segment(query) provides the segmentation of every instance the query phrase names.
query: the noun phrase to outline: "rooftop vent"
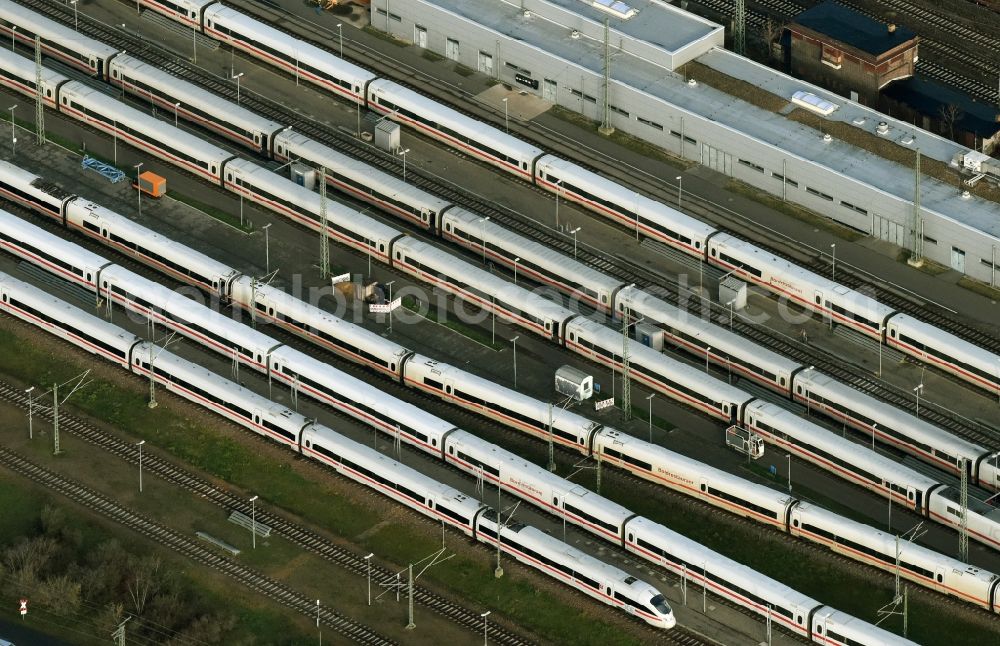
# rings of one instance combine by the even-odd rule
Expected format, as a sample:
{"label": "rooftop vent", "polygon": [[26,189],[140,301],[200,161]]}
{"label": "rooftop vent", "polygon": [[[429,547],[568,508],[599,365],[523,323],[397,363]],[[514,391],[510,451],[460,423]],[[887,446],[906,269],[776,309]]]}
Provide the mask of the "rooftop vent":
{"label": "rooftop vent", "polygon": [[971,198],[971,193],[967,190],[963,190],[962,194],[961,195],[962,199],[966,199],[966,200]]}
{"label": "rooftop vent", "polygon": [[691,87],[696,87],[698,83],[697,82],[694,78],[687,80],[687,84]]}
{"label": "rooftop vent", "polygon": [[531,14],[531,11],[527,9],[525,9],[524,11],[523,9],[522,16],[525,18],[530,18]]}
{"label": "rooftop vent", "polygon": [[888,31],[890,34],[895,32],[896,30],[896,25],[893,23],[889,23],[887,27]]}
{"label": "rooftop vent", "polygon": [[571,38],[574,39],[579,39],[580,37],[580,33],[579,31],[574,29],[571,33]]}
{"label": "rooftop vent", "polygon": [[882,121],[877,125],[876,130],[877,135],[886,135],[889,131],[889,127],[887,122]]}
{"label": "rooftop vent", "polygon": [[823,139],[825,143],[831,143],[833,139],[831,134],[828,133],[824,134]]}
{"label": "rooftop vent", "polygon": [[628,20],[638,13],[638,11],[624,2],[617,0],[589,0],[588,4],[599,10],[603,11],[623,20]]}

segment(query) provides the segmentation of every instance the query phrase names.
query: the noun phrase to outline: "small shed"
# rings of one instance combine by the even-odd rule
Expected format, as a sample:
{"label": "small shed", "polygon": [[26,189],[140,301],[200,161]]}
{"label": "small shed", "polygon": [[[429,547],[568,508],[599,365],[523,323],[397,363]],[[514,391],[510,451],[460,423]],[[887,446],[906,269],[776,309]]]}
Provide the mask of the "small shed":
{"label": "small shed", "polygon": [[577,401],[583,401],[593,396],[593,376],[571,366],[565,365],[556,370],[555,376],[555,390],[562,395],[573,399]]}

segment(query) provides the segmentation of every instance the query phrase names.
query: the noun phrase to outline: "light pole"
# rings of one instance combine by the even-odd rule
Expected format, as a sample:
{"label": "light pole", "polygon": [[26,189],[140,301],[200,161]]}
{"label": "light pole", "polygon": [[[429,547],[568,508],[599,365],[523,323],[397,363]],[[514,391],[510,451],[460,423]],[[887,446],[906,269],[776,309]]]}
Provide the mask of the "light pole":
{"label": "light pole", "polygon": [[177,102],[174,104],[175,114],[175,127],[179,127],[178,124],[178,115],[179,107],[181,104],[181,102]]}
{"label": "light pole", "polygon": [[570,232],[573,236],[574,243],[573,252],[574,261],[577,256],[577,234],[581,229],[583,227],[577,227]]}
{"label": "light pole", "polygon": [[645,399],[647,399],[649,411],[649,442],[652,443],[652,399],[655,397],[656,393],[652,393]]}
{"label": "light pole", "polygon": [[485,230],[485,226],[486,222],[490,220],[490,216],[486,216],[479,218],[482,228],[482,236],[481,240],[482,244],[482,250],[483,264],[486,265],[486,249]]}
{"label": "light pole", "polygon": [[790,495],[792,491],[791,476],[790,478],[791,468],[791,457],[790,453],[786,454],[787,462],[787,477],[788,491]]}
{"label": "light pole", "polygon": [[913,392],[915,392],[916,396],[916,416],[919,417],[919,401],[921,392],[925,384],[921,383],[919,385],[913,388]]}
{"label": "light pole", "polygon": [[137,164],[136,163],[135,167],[137,171],[137,180],[136,184],[138,199],[138,216],[141,220],[141,195],[142,193],[140,175],[140,170],[143,163],[141,162]]}
{"label": "light pole", "polygon": [[[255,505],[255,501],[260,497],[258,495],[254,495],[250,500],[252,508],[252,521],[251,525],[252,541],[252,548],[255,549],[256,541]],[[317,601],[317,607],[318,605],[318,599]]]}
{"label": "light pole", "polygon": [[733,330],[734,308],[735,299],[731,299],[727,304],[730,310],[730,327],[731,333]]}
{"label": "light pole", "polygon": [[78,0],[70,0],[70,4],[74,7],[74,30],[78,32],[78,7],[77,9]]}
{"label": "light pole", "polygon": [[28,406],[29,428],[29,440],[33,438],[33,399],[31,394],[35,387],[33,386],[25,390],[26,394],[28,397]]}
{"label": "light pole", "polygon": [[337,27],[338,31],[340,50],[340,56],[343,57],[343,44],[342,27],[342,23],[337,23],[336,27]]}
{"label": "light pole", "polygon": [[872,448],[873,452],[876,451],[876,439],[877,423],[873,423],[872,430]]}
{"label": "light pole", "polygon": [[487,618],[491,612],[487,611],[480,616],[484,619],[483,627],[484,625],[484,646],[487,646]]}
{"label": "light pole", "polygon": [[513,383],[515,391],[517,387],[517,372],[516,349],[516,343],[520,336],[518,335],[511,339],[513,346]]}
{"label": "light pole", "polygon": [[831,278],[833,280],[835,280],[836,261],[836,257],[835,252],[836,244],[832,242],[830,246],[831,248],[832,267]]}
{"label": "light pole", "polygon": [[14,110],[18,107],[17,103],[9,108],[11,115],[11,130],[12,152],[12,160],[15,155],[16,149],[15,124]]}
{"label": "light pole", "polygon": [[237,106],[240,102],[240,80],[244,73],[243,71],[238,74],[234,74],[231,78],[236,81],[237,85]]}
{"label": "light pole", "polygon": [[880,322],[879,327],[879,341],[878,345],[879,355],[879,363],[878,376],[881,377],[882,375],[882,348],[884,344],[885,338],[885,330],[884,323]]}
{"label": "light pole", "polygon": [[15,26],[12,26],[11,37],[11,47],[13,53],[15,50],[15,36],[17,28],[16,24]]}
{"label": "light pole", "polygon": [[709,362],[710,354],[712,349],[710,345],[706,347],[705,360],[705,369],[707,373],[709,370]]}
{"label": "light pole", "polygon": [[393,315],[391,290],[392,286],[395,281],[394,280],[387,283],[388,295],[388,303],[389,307],[388,311],[389,325],[389,332],[392,333],[392,325]]}
{"label": "light pole", "polygon": [[369,553],[364,559],[366,563],[367,575],[367,600],[369,607],[371,604],[371,558],[373,557],[373,553]]}
{"label": "light pole", "polygon": [[402,179],[405,184],[406,178],[406,154],[411,150],[407,148],[403,150],[399,153],[402,159]]}
{"label": "light pole", "polygon": [[504,106],[505,124],[505,131],[509,134],[509,128],[508,105],[508,97],[504,97],[502,100]]}
{"label": "light pole", "polygon": [[139,481],[139,491],[141,494],[143,490],[142,477],[142,447],[145,443],[145,439],[137,443],[138,451],[138,459]]}
{"label": "light pole", "polygon": [[[138,0],[136,0],[137,15],[141,15],[140,6],[140,1]],[[72,3],[75,4],[75,2]]]}
{"label": "light pole", "polygon": [[514,283],[516,286],[517,282],[517,265],[521,258],[517,257],[516,256],[513,260],[514,278]]}
{"label": "light pole", "polygon": [[682,197],[682,176],[676,176],[677,185],[678,189],[678,194],[677,203],[679,209],[681,207]]}
{"label": "light pole", "polygon": [[269,265],[269,236],[268,229],[271,227],[272,223],[268,223],[262,227],[265,235],[265,274],[270,274]]}

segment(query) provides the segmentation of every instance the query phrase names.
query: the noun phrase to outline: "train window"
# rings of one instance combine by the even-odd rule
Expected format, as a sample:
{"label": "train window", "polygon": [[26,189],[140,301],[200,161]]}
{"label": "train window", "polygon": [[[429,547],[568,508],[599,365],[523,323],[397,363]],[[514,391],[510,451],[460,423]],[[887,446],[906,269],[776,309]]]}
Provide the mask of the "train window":
{"label": "train window", "polygon": [[255,143],[260,143],[260,136],[259,134],[255,134],[255,138],[254,136]]}
{"label": "train window", "polygon": [[711,251],[711,255],[714,257],[718,256],[717,255],[717,251],[716,249],[712,249]]}
{"label": "train window", "polygon": [[695,247],[696,249],[700,249],[701,248],[701,244],[700,241],[695,241]]}
{"label": "train window", "polygon": [[112,75],[114,78],[118,78],[118,70],[113,70]]}
{"label": "train window", "polygon": [[815,300],[816,304],[820,305],[822,304],[821,297],[820,295],[816,295]]}
{"label": "train window", "polygon": [[379,250],[380,252],[384,252],[385,251],[385,247],[384,243],[380,243],[379,246]]}
{"label": "train window", "polygon": [[86,278],[88,282],[92,280],[91,273],[88,272],[86,276]]}
{"label": "train window", "polygon": [[447,231],[451,232],[450,231],[452,230],[452,226],[449,222],[445,227]]}
{"label": "train window", "polygon": [[62,97],[62,101],[63,105],[66,105],[67,103],[67,99],[66,97]]}
{"label": "train window", "polygon": [[797,623],[801,625],[802,623],[803,625],[803,617],[801,616],[797,616],[796,619]]}
{"label": "train window", "polygon": [[5,302],[5,304],[8,300],[8,296],[7,294],[3,294],[3,302]]}
{"label": "train window", "polygon": [[391,363],[390,365],[390,369],[391,371],[395,371],[396,369],[396,365],[395,363]]}
{"label": "train window", "polygon": [[702,492],[706,492],[707,490],[707,485],[704,483],[702,483],[700,487]]}
{"label": "train window", "polygon": [[311,443],[308,439],[306,442],[306,446],[307,448],[311,448]]}
{"label": "train window", "polygon": [[576,341],[576,337],[575,333],[570,333],[570,337],[571,341]]}
{"label": "train window", "polygon": [[797,386],[796,389],[797,393],[801,395],[802,393],[802,388],[801,386]]}
{"label": "train window", "polygon": [[449,446],[448,449],[449,454],[454,455],[454,448],[453,446]]}
{"label": "train window", "polygon": [[232,175],[233,174],[229,173],[227,175],[227,181],[232,181]]}
{"label": "train window", "polygon": [[445,386],[446,393],[451,394],[452,390],[452,388],[450,385],[446,385],[446,388]]}
{"label": "train window", "polygon": [[780,379],[780,385],[782,386],[786,385],[786,378],[782,377]]}
{"label": "train window", "polygon": [[399,260],[401,259],[401,252],[396,251],[396,259]]}
{"label": "train window", "polygon": [[894,338],[896,337],[896,331],[895,329],[891,329],[890,331],[890,335]]}
{"label": "train window", "polygon": [[818,625],[817,627],[816,625],[816,630],[818,634],[822,635],[823,631],[823,627]]}
{"label": "train window", "polygon": [[608,298],[607,294],[602,294],[601,297],[601,302],[606,304],[608,302]]}
{"label": "train window", "polygon": [[211,168],[211,173],[214,174],[217,172],[217,169],[215,165],[212,165]]}
{"label": "train window", "polygon": [[558,505],[558,498],[554,497],[553,498],[553,505]]}
{"label": "train window", "polygon": [[52,90],[51,89],[47,89],[46,94],[46,96],[51,98],[52,94]]}
{"label": "train window", "polygon": [[911,490],[910,489],[907,493],[907,498],[912,501],[914,497],[914,492]]}
{"label": "train window", "polygon": [[798,527],[799,526],[799,522],[796,518],[796,520],[793,520],[793,525],[794,527]]}
{"label": "train window", "polygon": [[630,533],[629,535],[628,533],[628,541],[630,542],[634,542],[634,535]]}
{"label": "train window", "polygon": [[942,581],[943,583],[943,575],[939,573],[936,576],[937,582],[941,583]]}
{"label": "train window", "polygon": [[436,447],[436,438],[432,438],[431,442],[432,446]]}

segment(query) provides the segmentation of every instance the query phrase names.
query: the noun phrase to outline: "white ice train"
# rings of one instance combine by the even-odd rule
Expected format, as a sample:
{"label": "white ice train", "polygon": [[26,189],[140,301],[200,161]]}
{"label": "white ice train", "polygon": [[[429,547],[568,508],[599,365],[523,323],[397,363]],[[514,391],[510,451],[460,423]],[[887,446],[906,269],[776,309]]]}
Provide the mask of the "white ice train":
{"label": "white ice train", "polygon": [[[713,264],[737,271],[747,280],[794,299],[801,305],[887,343],[884,330],[893,311],[850,289],[834,285],[816,275],[766,254],[752,259],[745,254],[753,244],[729,242],[728,256],[739,263],[722,261],[719,243],[713,256],[709,242],[720,233],[714,228],[566,160],[547,154],[535,146],[365,70],[325,51],[217,2],[142,0],[142,4],[283,70],[301,80],[412,127],[451,146],[616,221],[646,237],[654,238]],[[995,369],[997,358],[992,352],[972,346],[972,351],[989,365],[985,376],[964,369],[965,358],[951,354],[957,336],[936,328],[926,341],[928,348],[939,355],[935,365],[990,391],[1000,393],[1000,375]],[[18,7],[0,18],[29,32],[46,22],[44,38],[55,44],[74,31]],[[69,55],[92,73],[105,76],[115,53],[96,41],[90,49],[85,45]],[[925,356],[904,347],[900,349],[921,359]],[[821,287],[820,302],[816,302],[814,287]],[[879,312],[888,313],[882,319],[872,318]],[[67,54],[56,49],[53,56]]]}
{"label": "white ice train", "polygon": [[[675,615],[655,587],[533,528],[518,524],[498,525],[496,513],[487,506],[416,471],[223,378],[4,274],[0,274],[0,309],[93,353],[93,347],[108,347],[111,360],[137,374],[152,377],[165,388],[183,398],[206,407],[255,432],[334,468],[337,472],[424,515],[451,526],[478,541],[497,545],[511,556],[593,598],[664,630],[676,625]],[[648,520],[598,497],[569,492],[558,507],[573,509],[570,518],[601,514],[601,523],[618,531],[613,540],[629,550],[772,620],[815,643],[872,646],[894,646],[914,643],[822,604]],[[489,474],[494,481],[546,477],[544,493],[557,499],[566,488],[560,479],[460,430],[449,435],[447,454],[457,462]],[[157,356],[151,369],[147,356]]]}
{"label": "white ice train", "polygon": [[[104,58],[109,80],[164,108],[172,107],[197,123],[277,159],[299,159],[327,169],[327,180],[345,191],[471,249],[480,248],[489,259],[514,271],[551,285],[596,308],[621,312],[627,304],[633,312],[661,325],[671,344],[791,397],[791,374],[802,367],[720,328],[705,325],[678,308],[510,232],[466,210],[441,200],[231,103],[125,55],[118,55],[77,34],[81,40],[79,52],[88,61]],[[633,204],[621,214],[639,230],[689,251],[703,248],[703,241],[713,240],[716,264],[727,267],[835,320],[870,335],[873,328],[890,344],[987,389],[994,373],[1000,372],[1000,361],[963,341],[937,344],[934,328],[901,314],[892,314],[871,299],[801,269],[735,238],[720,234],[685,215],[669,226],[656,225],[658,212],[668,207],[633,194],[615,192],[615,185],[568,162],[549,157],[536,169],[539,179],[561,191],[569,191],[595,209]],[[996,490],[1000,481],[997,456],[977,447],[967,454],[951,454],[951,436],[915,418],[903,421],[892,406],[877,404],[884,415],[893,420],[896,447],[957,474],[963,458],[971,479]],[[316,229],[318,197],[299,191],[283,203],[261,188],[256,191],[229,187]],[[24,93],[34,95],[34,64],[14,54],[2,56],[8,69],[2,82]],[[26,20],[30,28],[51,36],[66,28],[17,7],[5,9],[0,2],[0,14],[6,9],[7,26]],[[857,398],[873,404],[872,398],[844,390],[842,400],[815,408],[829,414],[833,405],[850,412]],[[67,79],[45,69],[45,94],[55,100],[55,90]],[[379,257],[381,243],[354,235],[353,245]],[[885,420],[836,417],[862,431],[873,421],[885,428]],[[342,242],[353,244],[334,224],[329,234]],[[194,4],[180,12],[169,9],[171,16],[197,15]],[[888,315],[893,325],[873,325],[873,319]],[[259,167],[245,167],[236,159],[230,165],[251,172]],[[928,459],[927,446],[945,459]],[[150,145],[171,158],[154,137]],[[580,189],[580,185],[598,187],[597,194]],[[940,437],[940,443],[921,442],[935,436]],[[206,115],[218,115],[216,120],[206,124]],[[218,149],[209,149],[205,154],[218,157]],[[944,354],[937,347],[951,347]],[[34,18],[44,26],[34,27]]]}
{"label": "white ice train", "polygon": [[[572,412],[550,408],[544,404],[456,368],[416,354],[358,327],[352,339],[370,349],[385,346],[389,359],[400,361],[403,382],[543,438],[551,427],[553,440],[587,455],[598,455],[605,461],[709,503],[788,532],[792,531],[790,513],[800,502],[790,496],[744,480],[588,420]],[[448,458],[443,452],[449,438],[463,437],[452,425],[405,404],[386,410],[372,405],[371,389],[289,348],[276,346],[273,340],[217,314],[192,314],[193,304],[181,302],[183,314],[156,312],[158,319],[184,333],[200,339],[226,338],[233,357],[253,357],[265,351],[271,354],[264,362],[273,375],[297,392],[303,392],[437,456]],[[903,577],[990,609],[997,609],[996,589],[1000,579],[918,546],[909,546],[901,571]],[[12,239],[14,231],[23,231],[25,242],[8,242],[6,249],[35,262],[44,255],[71,258],[78,254],[83,260],[68,262],[65,276],[86,285],[74,267],[85,264],[94,268],[97,283],[102,282],[105,271],[120,278],[111,284],[121,284],[122,270],[92,253],[74,253],[73,246],[8,215],[0,213],[0,240]],[[848,552],[855,558],[886,570],[894,561],[894,552],[886,553],[881,535],[873,530],[830,514],[816,531],[797,534],[814,541],[817,531],[828,537],[846,536],[864,548]],[[178,303],[177,299],[163,287],[138,280],[145,302]],[[520,484],[535,489],[551,475],[541,469],[534,480],[524,477]],[[186,256],[194,267],[212,264],[190,249]],[[942,572],[943,579],[933,582],[923,574],[928,571]],[[300,315],[317,309],[302,303],[296,307]],[[278,319],[281,313],[257,303],[256,311],[268,310]],[[223,266],[215,268],[219,275],[233,275],[233,271]],[[266,301],[278,305],[289,302],[287,297]],[[468,447],[480,441],[470,436],[464,441]],[[584,518],[577,514],[569,520],[583,524]],[[237,277],[231,284],[240,286],[244,277]],[[258,368],[262,362],[254,359],[248,364]],[[227,355],[216,343],[205,343]],[[483,475],[481,464],[471,472]],[[559,513],[576,513],[564,508]]]}
{"label": "white ice train", "polygon": [[[253,392],[198,365],[143,340],[110,323],[86,313],[5,274],[0,274],[0,309],[79,347],[101,356],[138,375],[152,378],[163,388],[275,442],[329,466],[342,475],[487,545],[498,546],[498,515],[486,505],[415,470]],[[509,524],[499,527],[499,548],[513,558],[600,602],[619,609],[655,627],[668,630],[677,623],[671,609],[657,588],[534,528],[521,524]]]}
{"label": "white ice train", "polygon": [[[453,293],[486,305],[500,316],[533,331],[537,331],[585,356],[598,359],[593,347],[603,347],[608,363],[614,360],[612,346],[599,341],[597,326],[584,326],[571,341],[563,332],[568,324],[581,319],[574,312],[537,295],[504,282],[464,261],[451,257],[432,246],[408,238],[400,232],[346,207],[335,207],[329,233],[346,244],[371,255],[386,255],[394,266],[426,279],[431,278],[422,268],[425,262],[438,272],[433,281]],[[105,126],[116,128],[119,123],[137,124],[137,128],[129,131],[131,139],[143,141],[146,149],[160,151],[165,159],[173,159],[181,150],[200,151],[197,156],[184,160],[184,166],[198,166],[209,176],[222,175],[223,163],[231,185],[239,184],[241,191],[282,213],[318,227],[318,196],[289,180],[283,180],[250,162],[225,157],[228,153],[160,121],[154,133],[142,129],[152,125],[144,114],[114,101],[104,101],[76,81],[68,81],[58,86],[60,107],[65,96],[87,97],[88,105],[101,108],[95,114]],[[743,400],[717,396],[732,388],[702,374],[693,384],[681,384],[669,377],[671,369],[684,370],[685,364],[661,355],[655,362],[632,370],[631,376],[649,383],[656,382],[659,391],[720,418],[742,423],[742,405],[754,399],[744,393]],[[1000,545],[1000,525],[987,507],[977,509],[970,525],[975,538],[993,546]],[[947,503],[932,511],[929,503],[931,491],[922,497],[928,504],[920,513],[953,526],[961,524],[954,517],[955,506]],[[985,479],[978,473],[970,474],[978,481],[995,481],[995,461],[980,460],[965,463],[969,470],[976,466],[991,472]],[[952,499],[950,490],[942,489],[936,500]],[[816,464],[840,473],[843,469],[833,469],[826,461],[816,460]],[[290,204],[296,207],[291,214],[278,207]],[[0,65],[12,54],[0,54]],[[880,489],[888,494],[888,487],[883,483]],[[171,137],[163,137],[164,130],[171,132]],[[608,330],[599,333],[606,337]]]}

